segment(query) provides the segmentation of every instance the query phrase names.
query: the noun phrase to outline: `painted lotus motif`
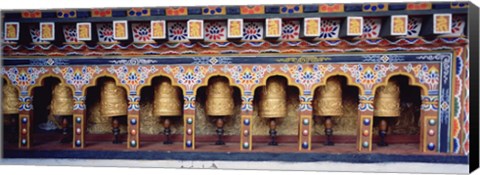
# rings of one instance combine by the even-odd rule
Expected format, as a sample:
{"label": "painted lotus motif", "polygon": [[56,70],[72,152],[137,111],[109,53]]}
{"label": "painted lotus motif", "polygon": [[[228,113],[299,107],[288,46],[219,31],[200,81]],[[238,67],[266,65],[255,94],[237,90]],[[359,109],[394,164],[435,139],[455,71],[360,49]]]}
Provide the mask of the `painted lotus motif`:
{"label": "painted lotus motif", "polygon": [[175,42],[182,41],[188,41],[187,36],[187,28],[186,23],[183,23],[176,22],[172,23],[168,23],[168,37],[169,41],[177,41]]}
{"label": "painted lotus motif", "polygon": [[135,23],[133,24],[132,25],[132,32],[133,34],[134,42],[150,42],[154,41],[151,39],[150,27],[149,24],[143,23]]}
{"label": "painted lotus motif", "polygon": [[281,39],[284,40],[295,40],[299,38],[300,28],[300,22],[298,21],[284,21],[282,24],[282,35]]}
{"label": "painted lotus motif", "polygon": [[259,40],[263,39],[263,24],[259,22],[247,22],[244,24],[243,33],[243,40],[250,40],[252,41]]}
{"label": "painted lotus motif", "polygon": [[321,20],[321,25],[320,36],[317,38],[324,39],[331,39],[338,38],[338,36],[340,28],[340,20],[331,20],[327,19],[325,20]]}
{"label": "painted lotus motif", "polygon": [[362,34],[359,38],[377,38],[379,35],[381,27],[381,19],[373,18],[366,18],[364,21],[363,33]]}
{"label": "painted lotus motif", "polygon": [[418,18],[413,17],[408,19],[407,32],[407,36],[413,37],[417,37],[419,34],[421,29],[422,23],[422,18]]}
{"label": "painted lotus motif", "polygon": [[97,24],[97,30],[98,38],[99,42],[114,42],[113,29],[112,24]]}
{"label": "painted lotus motif", "polygon": [[65,39],[65,42],[69,43],[70,42],[78,42],[76,30],[76,27],[72,25],[66,25],[65,27],[64,25],[63,31]]}
{"label": "painted lotus motif", "polygon": [[226,23],[224,22],[206,22],[205,25],[205,40],[208,41],[219,41],[226,40]]}

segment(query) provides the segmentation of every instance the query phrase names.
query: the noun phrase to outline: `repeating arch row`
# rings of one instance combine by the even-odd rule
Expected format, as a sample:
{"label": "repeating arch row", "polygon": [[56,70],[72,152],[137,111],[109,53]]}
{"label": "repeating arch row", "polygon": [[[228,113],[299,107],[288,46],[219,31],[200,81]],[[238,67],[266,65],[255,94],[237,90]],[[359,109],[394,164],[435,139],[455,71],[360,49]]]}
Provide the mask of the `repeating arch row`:
{"label": "repeating arch row", "polygon": [[[291,75],[284,72],[278,71],[267,72],[264,74],[248,80],[255,82],[250,84],[242,83],[243,80],[230,74],[218,71],[204,74],[204,77],[200,77],[197,81],[199,82],[190,87],[185,84],[182,84],[181,75],[157,71],[148,75],[139,75],[142,73],[133,72],[134,76],[144,76],[140,83],[130,85],[128,80],[120,80],[116,74],[105,71],[94,75],[93,74],[89,80],[85,80],[89,77],[82,77],[84,81],[89,83],[80,84],[80,86],[67,83],[75,80],[69,80],[67,76],[52,71],[48,71],[45,73],[39,75],[38,80],[29,82],[34,82],[33,84],[27,85],[27,90],[26,95],[30,96],[33,88],[42,86],[43,80],[48,77],[54,77],[59,79],[61,83],[65,83],[78,96],[82,96],[86,95],[86,89],[97,85],[97,80],[102,77],[109,77],[115,80],[116,84],[124,88],[132,95],[138,95],[143,87],[152,85],[152,80],[156,77],[163,76],[169,79],[173,86],[179,87],[183,91],[184,95],[195,95],[198,88],[207,85],[210,78],[216,76],[226,77],[228,80],[230,85],[238,88],[243,96],[247,92],[254,93],[256,88],[266,85],[267,79],[273,76],[280,76],[285,78],[289,86],[297,87],[300,91],[300,96],[309,95],[317,87],[325,85],[327,79],[333,76],[341,76],[345,77],[347,81],[347,85],[357,87],[359,90],[359,95],[366,95],[366,88],[364,84],[355,80],[353,76],[347,72],[337,71],[328,72],[322,77],[317,77],[316,83],[313,84],[308,87],[303,83]],[[372,95],[378,87],[386,85],[386,84],[391,77],[398,75],[403,75],[409,77],[409,85],[416,86],[422,89],[422,95],[428,95],[428,92],[432,90],[426,83],[420,83],[413,73],[399,70],[400,71],[390,72],[382,79],[382,81],[373,85],[370,90]],[[12,80],[5,74],[2,76],[6,79],[8,84],[12,84]],[[16,86],[21,93],[22,88],[18,86],[25,86],[17,84]],[[129,69],[132,70],[137,67],[133,67]]]}

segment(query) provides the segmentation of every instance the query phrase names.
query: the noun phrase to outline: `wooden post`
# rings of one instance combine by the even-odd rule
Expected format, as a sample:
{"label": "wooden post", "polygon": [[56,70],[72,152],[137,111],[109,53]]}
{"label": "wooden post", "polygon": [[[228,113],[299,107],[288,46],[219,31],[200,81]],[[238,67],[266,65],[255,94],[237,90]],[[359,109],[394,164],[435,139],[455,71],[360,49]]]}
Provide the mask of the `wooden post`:
{"label": "wooden post", "polygon": [[22,107],[20,108],[18,121],[19,125],[19,143],[18,141],[19,148],[22,148],[29,149],[31,144],[29,143],[31,142],[30,135],[30,131],[31,119],[33,115],[33,111],[31,107],[31,101],[32,97],[27,95],[22,95],[20,98],[22,99],[21,102]]}
{"label": "wooden post", "polygon": [[422,95],[422,102],[420,116],[420,143],[419,148],[421,152],[430,152],[428,153],[436,152],[438,147],[436,144],[438,140],[438,97],[437,95],[425,96]]}
{"label": "wooden post", "polygon": [[73,120],[73,148],[77,149],[80,148],[84,148],[85,144],[84,136],[86,127],[85,126],[86,113],[85,100],[85,96],[82,95],[82,92],[76,92],[75,91],[73,112],[74,112],[72,120]]}
{"label": "wooden post", "polygon": [[253,96],[250,95],[250,92],[247,92],[246,95],[242,96],[242,114],[240,126],[240,150],[243,151],[251,151],[253,146],[252,137],[252,123],[253,125],[252,118],[253,106],[252,104],[253,100]]}
{"label": "wooden post", "polygon": [[312,122],[313,124],[312,117],[312,110],[313,110],[312,106],[312,102],[313,96],[309,95],[307,96],[301,96],[300,99],[300,110],[299,112],[300,118],[298,126],[299,130],[298,136],[299,138],[298,143],[299,147],[299,151],[310,151],[311,149],[312,127]]}
{"label": "wooden post", "polygon": [[184,97],[185,101],[184,110],[184,134],[183,139],[184,137],[183,148],[185,150],[189,149],[194,151],[195,147],[195,107],[194,105],[195,101],[195,96],[191,94],[189,94]]}
{"label": "wooden post", "polygon": [[371,152],[372,150],[372,139],[373,133],[372,135],[373,123],[373,105],[374,95],[359,95],[359,99],[358,116],[359,118],[357,128],[358,126],[357,139],[357,150],[360,152]]}
{"label": "wooden post", "polygon": [[139,136],[140,132],[139,107],[140,96],[138,96],[134,94],[135,95],[129,95],[128,98],[129,107],[128,108],[128,115],[127,120],[128,126],[127,135],[127,148],[133,148],[138,149],[140,144]]}

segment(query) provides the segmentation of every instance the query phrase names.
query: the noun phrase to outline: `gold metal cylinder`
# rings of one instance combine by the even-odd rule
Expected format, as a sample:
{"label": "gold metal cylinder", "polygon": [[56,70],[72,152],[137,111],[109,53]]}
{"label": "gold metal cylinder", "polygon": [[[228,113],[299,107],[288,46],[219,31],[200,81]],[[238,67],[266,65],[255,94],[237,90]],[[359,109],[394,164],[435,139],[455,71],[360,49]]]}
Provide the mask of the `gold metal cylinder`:
{"label": "gold metal cylinder", "polygon": [[342,91],[342,85],[339,77],[333,77],[328,79],[325,86],[322,86],[316,89],[316,97],[313,102],[313,114],[319,116],[343,116]]}
{"label": "gold metal cylinder", "polygon": [[169,80],[163,79],[155,86],[154,93],[154,102],[153,115],[157,117],[160,116],[181,116],[183,111],[182,104],[179,98],[180,92],[176,87],[172,86]]}
{"label": "gold metal cylinder", "polygon": [[4,84],[2,91],[3,95],[2,103],[3,101],[2,108],[3,114],[18,114],[20,105],[19,96],[18,90],[12,85]]}
{"label": "gold metal cylinder", "polygon": [[259,116],[265,118],[281,118],[287,116],[287,99],[286,88],[287,86],[284,78],[280,77],[272,77],[267,80],[267,83],[263,90],[261,94],[259,105]]}
{"label": "gold metal cylinder", "polygon": [[124,89],[120,87],[116,86],[115,81],[113,80],[106,80],[103,84],[101,90],[101,116],[104,117],[127,116],[127,104],[126,93]]}
{"label": "gold metal cylinder", "polygon": [[207,97],[206,102],[206,114],[210,116],[232,116],[234,113],[233,89],[229,84],[228,80],[226,78],[218,77],[213,77],[209,82],[206,93]]}
{"label": "gold metal cylinder", "polygon": [[52,94],[52,100],[51,104],[52,114],[56,116],[60,116],[73,115],[73,107],[74,103],[73,99],[73,95],[72,91],[67,85],[63,83],[60,83],[55,86],[53,91]]}
{"label": "gold metal cylinder", "polygon": [[397,81],[389,81],[386,86],[379,87],[375,95],[374,106],[374,116],[383,117],[396,117],[400,116],[400,89]]}

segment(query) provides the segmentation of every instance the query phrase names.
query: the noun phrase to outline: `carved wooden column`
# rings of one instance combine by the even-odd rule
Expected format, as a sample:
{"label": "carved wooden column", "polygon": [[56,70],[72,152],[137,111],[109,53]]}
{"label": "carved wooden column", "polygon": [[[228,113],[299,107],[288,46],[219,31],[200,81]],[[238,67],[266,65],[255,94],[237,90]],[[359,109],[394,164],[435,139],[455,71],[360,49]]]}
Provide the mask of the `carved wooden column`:
{"label": "carved wooden column", "polygon": [[85,101],[86,97],[84,96],[83,96],[82,92],[75,92],[74,98],[73,117],[73,148],[84,148],[85,145],[84,140],[85,131],[86,127],[85,126],[86,112]]}
{"label": "carved wooden column", "polygon": [[31,139],[30,138],[31,118],[33,115],[32,100],[32,96],[29,96],[28,92],[22,92],[20,96],[21,104],[18,121],[19,125],[19,140],[18,145],[19,143],[19,148],[26,148],[26,149],[30,148],[30,143]]}
{"label": "carved wooden column", "polygon": [[184,98],[185,102],[184,107],[184,134],[183,138],[184,138],[183,146],[184,150],[188,149],[193,150],[195,149],[195,95],[192,93],[187,92],[187,94]]}
{"label": "carved wooden column", "polygon": [[299,113],[300,117],[299,124],[299,134],[298,132],[299,139],[298,143],[299,147],[299,151],[307,151],[311,150],[312,126],[312,116],[313,118],[312,109],[313,111],[312,104],[313,96],[311,95],[300,96],[300,108]]}
{"label": "carved wooden column", "polygon": [[253,121],[252,123],[253,116],[252,118],[253,108],[253,97],[250,92],[245,92],[245,94],[242,98],[242,116],[240,126],[240,150],[243,151],[251,151],[252,149],[252,125]]}
{"label": "carved wooden column", "polygon": [[420,144],[419,148],[421,152],[436,152],[437,148],[438,134],[438,97],[437,95],[422,96],[422,102],[420,116],[420,140]]}
{"label": "carved wooden column", "polygon": [[358,117],[359,117],[358,123],[357,142],[357,148],[359,152],[370,152],[372,149],[372,142],[373,110],[374,110],[373,105],[374,95],[359,95]]}
{"label": "carved wooden column", "polygon": [[135,94],[130,94],[128,97],[128,104],[129,102],[128,111],[128,115],[127,119],[128,123],[127,135],[127,148],[134,148],[138,149],[140,144],[139,138],[140,126],[139,113],[140,107],[139,109],[140,96],[139,96]]}

